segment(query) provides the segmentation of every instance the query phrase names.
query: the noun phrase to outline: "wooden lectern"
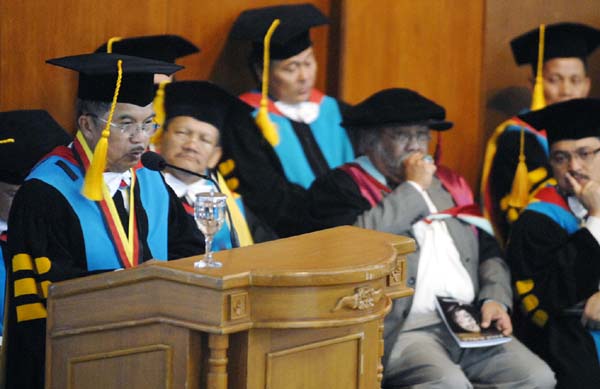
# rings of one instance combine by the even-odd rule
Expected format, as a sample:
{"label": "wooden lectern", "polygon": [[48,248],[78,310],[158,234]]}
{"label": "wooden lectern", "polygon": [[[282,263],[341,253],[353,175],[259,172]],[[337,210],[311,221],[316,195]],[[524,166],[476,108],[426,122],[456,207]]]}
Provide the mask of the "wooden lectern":
{"label": "wooden lectern", "polygon": [[413,291],[405,285],[406,255],[414,250],[414,241],[400,236],[352,227],[340,227],[331,229],[233,250],[218,252],[215,257],[224,264],[220,269],[195,269],[193,263],[200,258],[193,257],[167,262],[151,262],[133,269],[107,273],[58,283],[51,285],[48,302],[46,383],[51,388],[207,388],[213,389],[272,388],[379,388],[382,379],[383,319],[391,307],[391,299],[410,295]]}

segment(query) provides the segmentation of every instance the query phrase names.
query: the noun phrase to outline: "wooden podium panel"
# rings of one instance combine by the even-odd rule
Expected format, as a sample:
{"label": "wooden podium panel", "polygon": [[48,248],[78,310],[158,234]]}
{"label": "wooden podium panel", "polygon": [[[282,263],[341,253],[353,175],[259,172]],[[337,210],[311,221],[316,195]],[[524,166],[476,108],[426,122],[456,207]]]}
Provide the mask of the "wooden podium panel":
{"label": "wooden podium panel", "polygon": [[272,388],[379,388],[382,379],[383,319],[391,307],[391,299],[410,295],[413,290],[405,286],[406,255],[414,250],[414,241],[405,237],[352,227],[340,227],[332,229],[218,253],[215,257],[224,264],[221,269],[195,269],[192,264],[200,258],[194,257],[167,262],[151,262],[132,269],[102,274],[53,284],[50,288],[48,306],[46,383],[49,388]]}

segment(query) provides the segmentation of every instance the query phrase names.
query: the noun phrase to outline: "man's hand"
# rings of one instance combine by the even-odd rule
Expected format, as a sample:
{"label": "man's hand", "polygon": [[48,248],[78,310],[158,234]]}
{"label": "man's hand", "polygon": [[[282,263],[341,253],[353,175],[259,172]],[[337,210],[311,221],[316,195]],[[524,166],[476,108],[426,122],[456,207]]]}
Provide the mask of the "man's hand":
{"label": "man's hand", "polygon": [[404,180],[416,182],[424,190],[428,189],[431,184],[433,175],[436,170],[436,166],[432,162],[422,159],[424,158],[424,154],[420,152],[415,152],[407,157],[402,163]]}
{"label": "man's hand", "polygon": [[582,324],[587,327],[589,322],[600,322],[600,291],[593,294],[586,302],[582,318]]}
{"label": "man's hand", "polygon": [[575,195],[581,202],[588,211],[589,216],[600,217],[600,183],[590,180],[581,185],[568,171],[565,176],[572,188]]}
{"label": "man's hand", "polygon": [[488,300],[482,305],[481,310],[482,317],[481,328],[487,328],[491,325],[492,321],[495,321],[495,325],[498,330],[502,332],[503,335],[508,336],[513,332],[512,323],[510,317],[507,312],[501,304],[497,302],[492,300]]}

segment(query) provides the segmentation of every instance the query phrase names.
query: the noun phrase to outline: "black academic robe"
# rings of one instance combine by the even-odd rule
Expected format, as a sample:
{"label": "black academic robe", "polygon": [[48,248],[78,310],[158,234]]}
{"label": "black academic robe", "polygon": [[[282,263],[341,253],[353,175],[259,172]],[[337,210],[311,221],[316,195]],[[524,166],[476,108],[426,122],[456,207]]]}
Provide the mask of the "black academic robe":
{"label": "black academic robe", "polygon": [[[37,276],[32,270],[8,271],[9,289],[12,293],[16,279],[35,278],[38,288],[38,295],[29,295],[12,298],[13,292],[9,301],[8,327],[9,335],[7,347],[7,388],[44,388],[45,338],[46,322],[45,318],[16,322],[16,307],[31,303],[42,303],[45,307],[46,299],[39,286],[42,281],[55,282],[83,276],[93,273],[88,271],[80,221],[68,202],[55,188],[41,181],[34,179],[25,182],[15,196],[9,219],[9,250],[12,255],[20,253],[29,254],[32,258],[47,257],[52,265],[49,271],[41,276]],[[173,259],[200,254],[204,251],[203,237],[175,194],[169,189],[169,220],[164,220],[168,225],[168,258]],[[148,220],[139,196],[139,185],[136,185],[135,207],[140,243],[140,262],[151,259],[152,255],[147,242]]]}
{"label": "black academic robe", "polygon": [[[492,209],[490,217],[497,234],[503,243],[505,242],[510,232],[511,225],[514,220],[510,221],[506,210],[502,209],[501,202],[511,191],[516,169],[519,161],[520,141],[520,131],[516,130],[506,131],[497,138],[497,149],[490,170],[488,178],[489,193],[485,193],[482,202],[492,200],[486,206]],[[527,170],[530,172],[543,167],[546,172],[532,182],[531,192],[535,190],[538,186],[548,178],[548,172],[551,171],[548,165],[548,156],[538,137],[526,131],[524,137],[524,152],[526,159]]]}
{"label": "black academic robe", "polygon": [[[283,237],[296,235],[310,231],[304,222],[308,216],[307,190],[301,186],[288,181],[285,175],[283,167],[273,148],[266,140],[250,115],[239,113],[229,117],[221,132],[223,152],[222,160],[226,162],[233,161],[233,168],[219,169],[221,173],[227,181],[230,188],[243,196],[245,205],[253,211],[257,216],[271,227],[278,236]],[[311,165],[317,165],[320,158],[314,157],[314,162],[310,156],[319,156],[321,152],[316,142],[312,140],[303,143],[305,153],[311,161]],[[348,105],[339,102],[342,112]],[[322,170],[317,174],[323,174]]]}
{"label": "black academic robe", "polygon": [[[507,249],[507,259],[511,268],[514,282],[520,282],[517,286],[517,297],[514,322],[515,334],[529,347],[547,362],[555,372],[560,388],[600,388],[600,366],[592,337],[580,322],[581,310],[569,309],[584,301],[593,294],[597,292],[600,278],[600,246],[587,229],[582,228],[570,235],[559,223],[544,214],[527,209],[513,225]],[[543,323],[536,319],[547,317],[547,322]]]}

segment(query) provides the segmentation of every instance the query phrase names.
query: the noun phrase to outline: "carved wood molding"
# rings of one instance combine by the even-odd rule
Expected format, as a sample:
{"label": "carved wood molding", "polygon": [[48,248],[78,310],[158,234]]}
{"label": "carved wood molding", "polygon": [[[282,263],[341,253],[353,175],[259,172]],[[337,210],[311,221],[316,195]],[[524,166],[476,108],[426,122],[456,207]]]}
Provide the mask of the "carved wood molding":
{"label": "carved wood molding", "polygon": [[349,296],[345,296],[339,299],[336,305],[331,312],[334,312],[342,308],[347,308],[355,310],[363,310],[371,308],[383,297],[383,290],[370,287],[361,287],[355,289],[355,293]]}

